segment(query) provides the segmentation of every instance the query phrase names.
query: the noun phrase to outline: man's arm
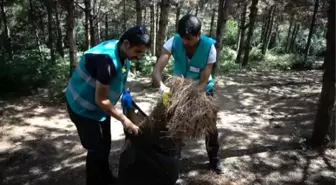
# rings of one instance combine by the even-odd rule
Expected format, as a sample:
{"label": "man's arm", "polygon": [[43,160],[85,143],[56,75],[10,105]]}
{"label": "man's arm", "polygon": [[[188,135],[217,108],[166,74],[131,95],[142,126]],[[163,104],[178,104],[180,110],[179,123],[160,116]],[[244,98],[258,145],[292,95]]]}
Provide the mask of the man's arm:
{"label": "man's arm", "polygon": [[105,85],[101,83],[98,81],[96,81],[95,101],[95,102],[99,107],[110,115],[123,123],[125,120],[126,118],[127,120],[126,116],[113,105],[108,98],[109,91],[110,89],[108,85]]}
{"label": "man's arm", "polygon": [[108,98],[109,88],[109,86],[108,85],[104,85],[97,81],[96,83],[96,87],[95,100],[96,104],[103,110],[108,113],[108,114],[121,122],[125,130],[130,133],[137,135],[140,131],[138,126],[137,126],[128,119],[122,112],[122,111],[117,109],[117,107],[112,104]]}
{"label": "man's arm", "polygon": [[201,73],[200,81],[199,86],[201,89],[205,89],[209,78],[212,72],[214,66],[216,62],[216,59],[217,53],[216,49],[214,45],[212,45],[210,50],[208,59],[207,64],[203,71]]}
{"label": "man's arm", "polygon": [[201,73],[200,81],[199,86],[199,88],[204,89],[205,89],[209,78],[213,68],[214,63],[208,63],[205,68]]}
{"label": "man's arm", "polygon": [[89,59],[93,61],[91,64],[91,70],[92,68],[96,69],[96,83],[95,98],[95,102],[100,108],[111,116],[120,121],[124,127],[127,131],[136,134],[138,133],[138,127],[133,124],[122,112],[122,111],[117,109],[110,101],[108,98],[108,95],[110,90],[109,85],[112,78],[115,78],[116,74],[116,70],[113,64],[113,63],[109,57],[104,57],[97,55],[98,56],[93,56]]}
{"label": "man's arm", "polygon": [[163,69],[167,66],[169,59],[171,55],[171,53],[167,50],[164,48],[163,47],[162,52],[157,62],[153,71],[153,80],[154,84],[156,87],[160,87],[165,86],[162,81],[162,73]]}

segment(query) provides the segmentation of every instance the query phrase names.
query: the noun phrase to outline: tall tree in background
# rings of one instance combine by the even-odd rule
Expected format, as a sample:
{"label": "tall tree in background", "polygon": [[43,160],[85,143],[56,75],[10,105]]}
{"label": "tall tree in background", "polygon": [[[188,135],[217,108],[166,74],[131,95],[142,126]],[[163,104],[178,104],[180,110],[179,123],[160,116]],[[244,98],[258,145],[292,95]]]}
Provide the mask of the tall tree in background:
{"label": "tall tree in background", "polygon": [[41,44],[40,41],[38,28],[37,28],[35,13],[33,5],[32,0],[29,0],[29,4],[30,12],[28,18],[29,22],[32,24],[32,30],[34,31],[35,35],[34,34],[35,38],[36,46],[37,47],[41,62],[42,61],[44,61],[42,54]]}
{"label": "tall tree in background", "polygon": [[291,36],[291,32],[293,27],[294,21],[294,13],[293,13],[289,16],[291,17],[289,21],[289,28],[288,30],[286,42],[285,49],[286,52],[289,52],[290,41],[292,40],[290,40]]}
{"label": "tall tree in background", "polygon": [[246,29],[248,25],[246,25],[246,21],[247,7],[248,4],[246,0],[243,0],[242,5],[243,3],[243,9],[241,13],[241,17],[239,27],[240,39],[238,41],[238,45],[237,47],[238,49],[236,58],[235,63],[240,64],[241,62],[241,58],[243,53],[245,40],[245,35]]}
{"label": "tall tree in background", "polygon": [[315,0],[314,10],[311,23],[309,31],[309,34],[307,39],[307,43],[305,49],[305,54],[304,61],[306,62],[308,57],[311,44],[311,40],[314,32],[314,28],[316,20],[316,15],[318,10],[319,4],[319,0]]}
{"label": "tall tree in background", "polygon": [[44,6],[45,6],[47,11],[48,25],[48,46],[50,50],[51,62],[53,64],[54,64],[56,59],[55,56],[54,42],[53,25],[53,11],[52,11],[54,6],[53,5],[53,0],[43,0]]}
{"label": "tall tree in background", "polygon": [[276,10],[276,6],[274,5],[272,5],[269,12],[267,24],[266,25],[264,34],[262,35],[263,41],[262,50],[262,54],[265,54],[268,48],[271,38],[272,31],[273,29],[275,14]]}
{"label": "tall tree in background", "polygon": [[127,20],[126,5],[126,0],[123,0],[123,17],[124,15],[123,19],[124,17],[123,21],[124,21],[123,27],[123,31],[126,32],[127,28]]}
{"label": "tall tree in background", "polygon": [[248,62],[249,58],[250,48],[252,37],[253,37],[254,25],[256,19],[257,13],[257,8],[258,0],[252,0],[252,3],[250,8],[249,21],[249,29],[247,34],[247,38],[245,43],[244,46],[244,57],[242,62],[242,66],[246,66]]}
{"label": "tall tree in background", "polygon": [[288,50],[288,52],[293,52],[293,51],[295,48],[295,44],[298,33],[300,29],[300,23],[296,23],[296,24],[293,30],[291,36],[292,34]]}
{"label": "tall tree in background", "polygon": [[212,10],[211,17],[210,28],[209,32],[209,36],[212,37],[213,33],[213,29],[215,20],[216,9],[214,7]]}
{"label": "tall tree in background", "polygon": [[136,14],[136,23],[137,25],[141,25],[142,23],[142,17],[141,4],[141,0],[135,0]]}
{"label": "tall tree in background", "polygon": [[66,11],[67,13],[66,19],[67,35],[66,33],[67,36],[69,47],[70,68],[70,76],[71,76],[77,64],[77,53],[75,25],[75,4],[74,0],[60,0],[60,3]]}
{"label": "tall tree in background", "polygon": [[0,4],[1,12],[2,21],[4,26],[3,26],[4,28],[5,44],[4,44],[6,51],[8,55],[9,60],[12,60],[13,56],[12,43],[11,35],[9,26],[8,25],[7,17],[6,12],[6,8],[5,1],[3,0],[1,0]]}
{"label": "tall tree in background", "polygon": [[178,28],[178,24],[180,16],[182,3],[184,1],[181,2],[178,0],[177,1],[175,5],[176,6],[176,10],[175,25],[175,29],[177,32]]}
{"label": "tall tree in background", "polygon": [[219,3],[218,10],[217,28],[216,31],[217,49],[217,56],[219,56],[221,50],[223,45],[224,34],[226,23],[229,17],[229,10],[231,10],[232,0],[218,0],[218,5]]}
{"label": "tall tree in background", "polygon": [[170,8],[170,1],[168,0],[161,0],[160,4],[160,8],[161,12],[160,15],[159,27],[157,35],[157,42],[156,51],[156,55],[158,58],[161,52],[162,46],[164,42],[165,37],[166,39],[168,21],[168,15]]}
{"label": "tall tree in background", "polygon": [[58,4],[57,0],[55,0],[54,3],[55,15],[57,30],[57,44],[56,49],[59,54],[63,59],[64,57],[64,52],[62,38],[63,38],[62,33],[61,24],[59,19]]}
{"label": "tall tree in background", "polygon": [[85,21],[84,25],[85,31],[86,44],[86,48],[89,49],[91,46],[91,42],[90,25],[91,25],[90,22],[92,21],[91,6],[91,0],[84,0],[85,10],[84,8],[85,17]]}
{"label": "tall tree in background", "polygon": [[312,146],[321,146],[324,142],[329,130],[329,125],[333,120],[335,101],[335,41],[335,0],[330,0],[329,3],[330,3],[329,7],[328,16],[327,37],[326,35],[327,45],[326,52],[324,61],[325,65],[325,70],[323,76],[322,89],[320,97],[318,109],[316,117],[314,124],[314,127],[312,135]]}
{"label": "tall tree in background", "polygon": [[157,30],[156,26],[155,11],[157,7],[156,8],[156,3],[152,1],[150,5],[150,18],[151,22],[150,29],[151,47],[151,51],[152,55],[155,55],[156,47],[156,28]]}

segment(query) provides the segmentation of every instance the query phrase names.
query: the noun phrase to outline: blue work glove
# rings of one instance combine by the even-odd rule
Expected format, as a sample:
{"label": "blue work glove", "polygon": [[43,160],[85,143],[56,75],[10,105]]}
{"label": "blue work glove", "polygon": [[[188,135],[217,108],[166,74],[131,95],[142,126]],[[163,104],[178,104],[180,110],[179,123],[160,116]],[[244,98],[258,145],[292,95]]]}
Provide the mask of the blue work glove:
{"label": "blue work glove", "polygon": [[125,89],[122,95],[121,101],[121,105],[124,112],[124,115],[127,111],[128,110],[132,108],[132,97],[128,89],[126,91]]}

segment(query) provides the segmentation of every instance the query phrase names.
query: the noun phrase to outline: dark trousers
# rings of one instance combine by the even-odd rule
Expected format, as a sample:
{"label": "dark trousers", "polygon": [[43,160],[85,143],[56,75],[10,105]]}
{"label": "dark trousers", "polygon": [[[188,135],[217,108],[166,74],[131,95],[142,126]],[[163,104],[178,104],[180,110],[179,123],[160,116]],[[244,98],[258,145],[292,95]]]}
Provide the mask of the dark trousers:
{"label": "dark trousers", "polygon": [[218,152],[219,152],[218,132],[216,128],[215,132],[211,133],[207,135],[206,134],[205,140],[206,148],[209,159],[209,162],[213,164],[219,162]]}
{"label": "dark trousers", "polygon": [[106,185],[112,178],[110,169],[109,168],[109,157],[111,146],[110,116],[104,122],[100,122],[77,115],[73,112],[69,106],[67,106],[70,118],[75,125],[82,145],[87,151],[86,162],[86,185]]}
{"label": "dark trousers", "polygon": [[[214,132],[207,134],[205,138],[205,143],[208,156],[210,164],[215,165],[220,160],[218,156],[219,148],[218,136],[218,132],[217,127]],[[182,145],[179,152],[179,159],[181,156]]]}
{"label": "dark trousers", "polygon": [[[218,154],[219,150],[218,133],[218,131],[216,127],[215,131],[206,135],[205,140],[206,148],[210,163],[217,163],[219,160]],[[212,96],[213,98],[214,94],[212,90],[211,92],[207,93],[208,96]]]}

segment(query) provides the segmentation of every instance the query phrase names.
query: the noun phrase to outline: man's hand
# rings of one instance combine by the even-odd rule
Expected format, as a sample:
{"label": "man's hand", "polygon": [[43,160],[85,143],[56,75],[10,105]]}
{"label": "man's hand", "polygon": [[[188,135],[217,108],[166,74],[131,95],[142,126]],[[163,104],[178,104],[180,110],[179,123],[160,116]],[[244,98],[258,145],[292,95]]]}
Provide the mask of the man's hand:
{"label": "man's hand", "polygon": [[169,88],[162,83],[160,86],[159,91],[159,92],[162,96],[164,93],[169,93],[170,92],[170,88]]}
{"label": "man's hand", "polygon": [[97,80],[96,84],[95,101],[97,105],[111,116],[120,121],[124,127],[126,131],[132,134],[137,135],[139,132],[139,127],[134,124],[119,110],[112,104],[108,98],[109,88],[109,86],[107,85],[102,84],[98,81]]}
{"label": "man's hand", "polygon": [[127,118],[123,120],[122,123],[125,130],[130,134],[137,135],[141,132],[139,127],[133,123]]}

